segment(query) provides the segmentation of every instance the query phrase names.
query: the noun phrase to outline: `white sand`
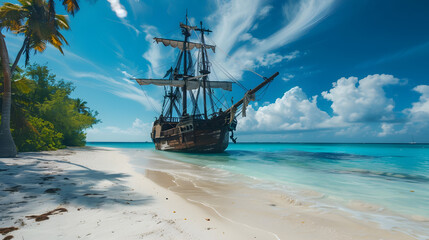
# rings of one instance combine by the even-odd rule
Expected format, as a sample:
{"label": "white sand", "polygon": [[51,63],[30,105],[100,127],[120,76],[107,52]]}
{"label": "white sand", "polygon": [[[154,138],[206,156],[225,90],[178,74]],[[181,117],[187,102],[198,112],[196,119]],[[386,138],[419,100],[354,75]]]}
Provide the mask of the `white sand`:
{"label": "white sand", "polygon": [[[262,231],[249,232],[231,225],[203,209],[190,203],[168,190],[159,186],[133,170],[128,162],[127,156],[114,149],[98,148],[94,150],[84,149],[70,149],[51,152],[20,154],[18,159],[0,159],[0,228],[10,227],[14,226],[20,229],[3,236],[13,235],[15,239],[155,239],[255,239],[265,239],[266,232]],[[24,216],[43,214],[60,207],[66,208],[68,212],[58,214],[50,216],[48,220],[37,222],[33,219],[28,219]],[[60,188],[57,193],[43,193],[48,189]]]}
{"label": "white sand", "polygon": [[[75,148],[52,152],[20,154],[18,159],[0,159],[0,228],[15,227],[20,228],[0,237],[12,236],[16,239],[156,239],[416,239],[399,232],[380,229],[377,225],[367,222],[360,222],[342,215],[321,213],[295,204],[287,199],[270,196],[258,197],[256,192],[254,198],[235,199],[233,203],[223,200],[195,201],[195,199],[212,197],[196,188],[195,184],[168,173],[160,171],[146,171],[146,175],[136,172],[130,161],[130,157],[115,149],[105,148]],[[47,220],[37,222],[33,219],[27,219],[26,216],[43,214],[58,208],[64,208],[68,211],[49,216]],[[221,194],[227,193],[222,185],[210,186]],[[268,203],[275,203],[275,208],[266,212]],[[211,202],[211,206],[203,206],[203,202]],[[44,193],[49,189],[56,193]],[[239,192],[244,195],[252,192]]]}

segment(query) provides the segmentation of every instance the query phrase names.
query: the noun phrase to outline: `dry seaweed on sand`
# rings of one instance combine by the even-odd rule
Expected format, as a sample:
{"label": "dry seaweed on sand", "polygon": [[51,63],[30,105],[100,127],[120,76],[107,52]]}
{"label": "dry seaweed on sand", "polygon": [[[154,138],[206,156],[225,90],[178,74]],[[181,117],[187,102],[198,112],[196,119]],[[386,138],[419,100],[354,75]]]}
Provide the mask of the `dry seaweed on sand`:
{"label": "dry seaweed on sand", "polygon": [[57,208],[57,209],[50,211],[46,213],[40,215],[36,215],[26,216],[27,219],[35,219],[36,222],[47,220],[48,220],[50,215],[52,215],[64,212],[68,212],[68,210],[64,208]]}
{"label": "dry seaweed on sand", "polygon": [[9,233],[10,232],[18,230],[18,228],[14,227],[8,227],[6,228],[0,228],[0,234],[5,235]]}

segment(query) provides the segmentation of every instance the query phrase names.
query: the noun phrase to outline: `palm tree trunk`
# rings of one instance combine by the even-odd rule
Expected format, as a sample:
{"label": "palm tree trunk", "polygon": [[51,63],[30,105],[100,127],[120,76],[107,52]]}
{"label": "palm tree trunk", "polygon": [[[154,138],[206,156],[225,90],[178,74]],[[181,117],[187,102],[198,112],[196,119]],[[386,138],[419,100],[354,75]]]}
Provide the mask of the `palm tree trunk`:
{"label": "palm tree trunk", "polygon": [[13,74],[16,67],[24,50],[26,45],[29,40],[28,38],[25,38],[22,46],[18,53],[14,62],[12,66],[11,67],[11,71],[10,69],[11,74]]}
{"label": "palm tree trunk", "polygon": [[3,77],[4,81],[4,90],[2,98],[2,111],[0,129],[0,157],[15,157],[17,153],[15,144],[12,137],[10,130],[11,106],[11,75],[9,63],[9,58],[4,37],[1,32],[2,29],[0,27],[0,56],[2,64]]}

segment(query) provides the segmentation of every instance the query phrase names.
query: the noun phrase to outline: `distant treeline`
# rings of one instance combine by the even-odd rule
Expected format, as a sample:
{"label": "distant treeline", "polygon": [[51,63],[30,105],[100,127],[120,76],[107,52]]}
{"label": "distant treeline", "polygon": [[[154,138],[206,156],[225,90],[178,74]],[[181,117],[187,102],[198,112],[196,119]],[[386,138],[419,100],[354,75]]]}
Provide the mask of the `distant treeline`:
{"label": "distant treeline", "polygon": [[[78,98],[73,100],[70,96],[74,89],[72,83],[61,80],[57,80],[55,75],[51,73],[46,66],[36,64],[28,66],[25,70],[18,69],[13,72],[12,81],[11,131],[17,148],[19,152],[28,151],[54,150],[68,146],[84,146],[86,141],[86,135],[83,130],[88,128],[100,121],[96,117],[98,113],[89,109],[86,105],[86,102]],[[3,92],[3,78],[0,72],[0,92]],[[2,101],[0,97],[0,107]]]}

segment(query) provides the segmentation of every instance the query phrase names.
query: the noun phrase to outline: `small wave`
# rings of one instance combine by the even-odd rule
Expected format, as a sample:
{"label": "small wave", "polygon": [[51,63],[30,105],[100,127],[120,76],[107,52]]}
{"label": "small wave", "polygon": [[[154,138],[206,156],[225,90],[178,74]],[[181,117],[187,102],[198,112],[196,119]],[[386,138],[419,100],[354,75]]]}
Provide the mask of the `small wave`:
{"label": "small wave", "polygon": [[419,175],[415,175],[403,173],[385,172],[360,169],[351,169],[353,170],[348,170],[332,171],[330,171],[334,173],[347,174],[352,174],[365,176],[370,177],[375,177],[382,178],[390,180],[403,181],[411,182],[414,183],[429,182],[429,178],[424,176]]}
{"label": "small wave", "polygon": [[375,156],[363,155],[350,154],[346,153],[324,152],[311,152],[299,151],[295,151],[288,154],[299,156],[310,157],[316,159],[340,160],[346,160],[365,159],[371,159],[375,158]]}

